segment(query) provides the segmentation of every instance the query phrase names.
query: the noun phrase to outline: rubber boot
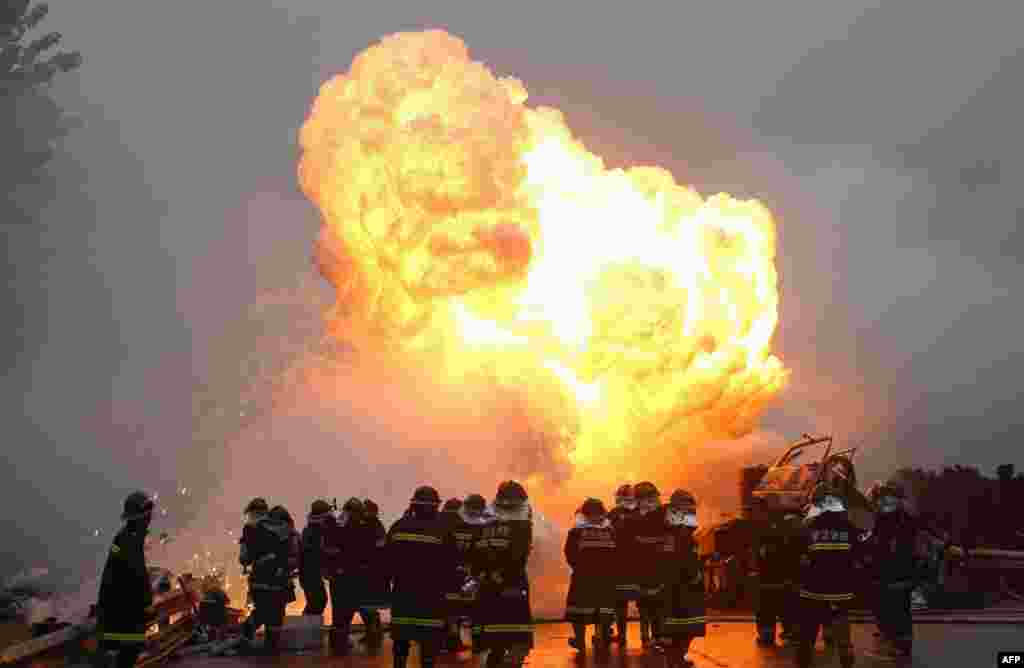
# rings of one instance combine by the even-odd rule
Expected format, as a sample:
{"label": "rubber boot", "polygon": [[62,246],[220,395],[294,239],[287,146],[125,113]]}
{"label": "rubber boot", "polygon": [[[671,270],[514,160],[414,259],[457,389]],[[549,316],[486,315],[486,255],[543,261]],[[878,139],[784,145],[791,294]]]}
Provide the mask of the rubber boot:
{"label": "rubber boot", "polygon": [[406,668],[408,661],[408,655],[401,656],[397,655],[393,655],[393,668]]}
{"label": "rubber boot", "polygon": [[280,652],[280,629],[272,629],[268,627],[265,633],[265,653],[269,656],[277,656]]}
{"label": "rubber boot", "polygon": [[484,650],[482,643],[482,630],[477,626],[473,626],[471,633],[471,646],[473,654],[481,654]]}
{"label": "rubber boot", "polygon": [[568,641],[569,646],[577,650],[581,654],[586,654],[586,627],[581,624],[573,624],[574,637],[570,638]]}
{"label": "rubber boot", "polygon": [[485,665],[489,668],[496,668],[502,664],[506,650],[502,649],[491,649],[488,653]]}
{"label": "rubber boot", "polygon": [[347,632],[337,629],[332,629],[329,633],[329,643],[332,656],[347,656],[350,652],[352,648]]}

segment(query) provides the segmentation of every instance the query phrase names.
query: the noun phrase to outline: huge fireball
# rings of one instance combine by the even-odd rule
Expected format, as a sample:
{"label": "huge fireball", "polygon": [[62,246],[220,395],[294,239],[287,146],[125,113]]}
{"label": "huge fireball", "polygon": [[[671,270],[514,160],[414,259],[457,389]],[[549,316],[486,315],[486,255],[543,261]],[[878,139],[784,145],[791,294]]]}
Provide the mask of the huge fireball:
{"label": "huge fireball", "polygon": [[613,481],[658,471],[701,443],[740,437],[752,430],[764,403],[782,389],[787,373],[769,348],[778,317],[775,226],[769,211],[757,201],[739,201],[722,194],[705,199],[658,167],[609,168],[575,139],[557,109],[526,107],[527,91],[519,80],[496,77],[485,65],[471,60],[464,42],[443,31],[395,34],[357,55],[348,73],[324,83],[301,132],[300,182],[324,219],[316,256],[321,271],[337,291],[337,304],[328,315],[333,334],[392,357],[428,362],[449,386],[478,385],[483,377],[495,388],[515,390],[531,424],[528,431],[562,454],[576,479]]}

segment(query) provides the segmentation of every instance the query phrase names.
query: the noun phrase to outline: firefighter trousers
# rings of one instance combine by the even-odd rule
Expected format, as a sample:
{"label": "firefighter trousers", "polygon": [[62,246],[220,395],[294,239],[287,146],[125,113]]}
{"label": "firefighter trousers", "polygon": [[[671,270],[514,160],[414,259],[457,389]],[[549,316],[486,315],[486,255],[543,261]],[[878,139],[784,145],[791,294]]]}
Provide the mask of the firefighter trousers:
{"label": "firefighter trousers", "polygon": [[798,668],[810,668],[819,630],[826,625],[831,625],[836,651],[844,668],[849,668],[854,662],[847,605],[801,598],[799,602],[799,641],[796,658]]}
{"label": "firefighter trousers", "polygon": [[327,590],[323,578],[315,575],[308,575],[300,579],[300,584],[304,592],[306,603],[303,613],[305,615],[322,615],[326,608],[328,600],[327,595]]}
{"label": "firefighter trousers", "polygon": [[774,638],[777,624],[781,624],[784,636],[794,630],[793,607],[794,600],[790,589],[783,584],[761,584],[758,591],[758,607],[756,613],[756,624],[759,635],[763,638]]}
{"label": "firefighter trousers", "polygon": [[281,629],[284,623],[285,611],[287,604],[287,592],[276,590],[254,590],[252,593],[254,608],[252,615],[246,622],[244,633],[247,640],[252,640],[260,626],[266,626],[266,644],[269,649],[274,649],[278,646]]}
{"label": "firefighter trousers", "polygon": [[913,632],[911,597],[911,587],[909,583],[882,583],[879,589],[876,609],[877,623],[883,638],[897,645],[905,645],[910,642]]}
{"label": "firefighter trousers", "polygon": [[123,644],[116,648],[109,647],[109,645],[96,653],[93,663],[93,668],[110,668],[109,654],[116,654],[116,658],[114,662],[114,668],[133,668],[143,650],[143,645],[139,644]]}
{"label": "firefighter trousers", "polygon": [[[420,648],[420,653],[422,665],[427,666],[433,665],[438,654],[442,643],[442,634],[431,634],[421,636],[418,641]],[[399,638],[393,640],[393,656],[397,659],[406,659],[409,655],[412,640],[407,638]]]}

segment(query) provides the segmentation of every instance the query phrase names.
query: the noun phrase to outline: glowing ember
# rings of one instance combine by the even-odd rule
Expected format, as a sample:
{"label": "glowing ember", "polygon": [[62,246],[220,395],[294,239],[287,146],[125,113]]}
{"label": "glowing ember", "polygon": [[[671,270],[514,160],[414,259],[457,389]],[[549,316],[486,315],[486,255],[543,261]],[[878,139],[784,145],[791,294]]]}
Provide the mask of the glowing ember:
{"label": "glowing ember", "polygon": [[741,436],[751,430],[763,404],[782,388],[788,375],[769,347],[779,317],[774,223],[768,210],[756,201],[737,201],[724,194],[705,199],[660,168],[609,169],[574,138],[557,109],[525,107],[526,89],[517,79],[497,78],[482,64],[471,61],[464,43],[441,31],[393,35],[358,55],[348,73],[324,83],[302,130],[299,175],[303,190],[322,212],[323,224],[316,255],[319,268],[337,291],[337,307],[329,314],[334,334],[393,354],[415,354],[434,363],[454,386],[484,374],[497,384],[549,395],[552,389],[568,398],[555,421],[570,437],[569,456],[578,474],[620,473],[641,452]]}

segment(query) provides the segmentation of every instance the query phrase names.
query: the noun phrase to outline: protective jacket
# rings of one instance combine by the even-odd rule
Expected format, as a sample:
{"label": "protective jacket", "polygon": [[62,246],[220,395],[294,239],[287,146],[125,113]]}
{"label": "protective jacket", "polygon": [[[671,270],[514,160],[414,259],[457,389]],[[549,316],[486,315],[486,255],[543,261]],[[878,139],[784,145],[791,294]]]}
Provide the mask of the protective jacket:
{"label": "protective jacket", "polygon": [[371,595],[370,588],[372,584],[371,575],[374,565],[376,546],[376,525],[369,522],[364,518],[358,517],[350,520],[342,530],[343,538],[342,571],[337,577],[336,585],[339,592],[350,603],[352,608],[363,608],[365,604],[371,603]]}
{"label": "protective jacket", "polygon": [[665,508],[663,506],[644,514],[637,514],[625,522],[623,532],[619,534],[625,546],[623,557],[629,561],[638,590],[641,597],[659,596],[662,588],[660,565],[666,532]]}
{"label": "protective jacket", "polygon": [[896,512],[877,516],[874,529],[864,546],[868,554],[867,558],[872,566],[871,572],[878,581],[887,585],[902,584],[910,589],[921,574],[921,562],[918,558],[917,544],[918,528],[912,517],[901,510]]}
{"label": "protective jacket", "polygon": [[387,530],[379,519],[375,516],[364,519],[373,542],[369,552],[369,561],[363,572],[366,579],[363,599],[360,606],[363,609],[381,609],[389,607],[389,599],[390,593],[387,568],[385,564],[385,557],[387,541]]}
{"label": "protective jacket", "polygon": [[799,594],[800,598],[831,603],[848,604],[854,597],[852,575],[855,561],[858,557],[859,531],[843,513],[826,512],[809,521],[806,525],[802,539],[799,578]]}
{"label": "protective jacket", "polygon": [[447,581],[452,565],[458,558],[456,546],[446,521],[437,516],[426,518],[408,514],[392,524],[386,538],[386,560],[392,588],[391,623],[393,636],[400,640],[419,639],[443,632],[446,614],[445,593]]}
{"label": "protective jacket", "polygon": [[325,543],[331,527],[336,523],[333,514],[327,513],[310,514],[307,519],[307,524],[301,535],[301,550],[302,554],[300,566],[301,579],[305,582],[310,582],[323,577]]}
{"label": "protective jacket", "polygon": [[146,531],[125,526],[115,537],[103,571],[99,593],[98,614],[104,640],[125,643],[141,643],[145,641],[146,610],[152,603],[153,597],[149,573],[145,562],[144,543]]}
{"label": "protective jacket", "polygon": [[292,530],[288,523],[268,515],[260,515],[252,522],[245,524],[240,542],[240,563],[251,568],[249,577],[250,589],[254,591],[286,591],[289,585],[291,568],[290,559],[295,548]]}
{"label": "protective jacket", "polygon": [[609,521],[598,523],[583,522],[569,530],[564,548],[566,562],[572,570],[572,574],[566,600],[566,620],[577,624],[597,624],[609,622],[614,614],[616,596],[614,577],[618,564],[615,532]]}
{"label": "protective jacket", "polygon": [[790,523],[780,518],[760,520],[756,530],[754,547],[756,564],[759,575],[759,584],[763,587],[782,587],[787,584],[795,582],[798,572],[801,544],[799,530]]}
{"label": "protective jacket", "polygon": [[532,548],[532,523],[527,512],[522,518],[495,518],[483,527],[475,549],[474,567],[478,570],[481,581],[479,597],[483,631],[482,643],[485,647],[503,649],[515,646],[533,648],[533,634],[527,561]]}
{"label": "protective jacket", "polygon": [[630,553],[633,543],[625,538],[628,534],[626,527],[630,519],[636,516],[636,510],[618,506],[610,511],[608,517],[616,536],[617,545],[616,554],[616,566],[612,576],[620,599],[628,599],[635,595],[637,585],[635,564]]}
{"label": "protective jacket", "polygon": [[693,527],[667,527],[662,550],[663,556],[660,562],[662,573],[661,579],[664,584],[662,611],[664,615],[660,635],[668,637],[704,637],[706,628],[705,594],[701,562],[698,554]]}
{"label": "protective jacket", "polygon": [[449,616],[472,616],[474,612],[478,598],[477,591],[465,591],[463,587],[467,580],[474,572],[474,550],[482,532],[485,521],[482,517],[471,522],[464,515],[458,514],[451,530],[458,554],[452,569],[446,595],[449,606]]}

